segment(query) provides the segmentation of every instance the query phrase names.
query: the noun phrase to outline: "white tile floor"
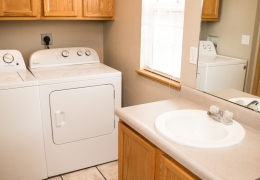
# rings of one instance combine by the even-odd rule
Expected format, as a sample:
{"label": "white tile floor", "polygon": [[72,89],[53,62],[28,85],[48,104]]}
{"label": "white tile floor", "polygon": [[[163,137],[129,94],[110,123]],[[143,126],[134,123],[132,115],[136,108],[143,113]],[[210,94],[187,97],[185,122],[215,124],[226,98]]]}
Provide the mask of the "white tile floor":
{"label": "white tile floor", "polygon": [[118,163],[119,162],[115,161],[113,162],[112,162],[96,166],[88,168],[70,173],[65,174],[47,179],[48,180],[118,180]]}

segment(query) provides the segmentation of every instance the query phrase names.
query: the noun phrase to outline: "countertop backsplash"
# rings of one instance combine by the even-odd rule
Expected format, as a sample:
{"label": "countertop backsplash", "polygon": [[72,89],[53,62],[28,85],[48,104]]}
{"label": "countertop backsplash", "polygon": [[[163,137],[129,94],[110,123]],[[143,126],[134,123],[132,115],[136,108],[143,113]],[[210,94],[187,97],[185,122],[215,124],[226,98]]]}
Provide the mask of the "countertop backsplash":
{"label": "countertop backsplash", "polygon": [[180,97],[198,105],[204,108],[209,109],[210,105],[215,105],[220,107],[220,110],[228,110],[234,113],[234,120],[235,120],[249,127],[258,131],[260,131],[260,113],[251,110],[246,108],[230,102],[213,96],[208,94],[189,87],[182,85],[181,90]]}

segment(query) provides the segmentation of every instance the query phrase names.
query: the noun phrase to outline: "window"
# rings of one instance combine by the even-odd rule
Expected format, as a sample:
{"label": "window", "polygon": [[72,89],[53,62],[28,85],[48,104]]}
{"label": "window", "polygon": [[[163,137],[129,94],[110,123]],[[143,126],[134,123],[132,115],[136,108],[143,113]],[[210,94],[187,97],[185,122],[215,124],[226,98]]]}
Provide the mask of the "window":
{"label": "window", "polygon": [[179,81],[181,69],[182,47],[183,35],[184,13],[185,0],[142,0],[142,9],[141,44],[141,69],[145,69],[169,78],[174,80]]}

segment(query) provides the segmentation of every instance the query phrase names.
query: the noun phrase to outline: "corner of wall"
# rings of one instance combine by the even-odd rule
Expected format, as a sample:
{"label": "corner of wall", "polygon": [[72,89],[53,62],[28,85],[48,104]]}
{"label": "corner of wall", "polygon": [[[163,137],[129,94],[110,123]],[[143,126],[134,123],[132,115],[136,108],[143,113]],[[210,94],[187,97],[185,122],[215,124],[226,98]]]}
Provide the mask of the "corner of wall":
{"label": "corner of wall", "polygon": [[185,11],[184,31],[183,42],[182,64],[181,73],[181,78],[180,80],[182,85],[185,85],[194,88],[196,87],[196,79],[197,65],[189,63],[190,47],[198,47],[199,43],[200,30],[202,6],[202,0],[186,0]]}

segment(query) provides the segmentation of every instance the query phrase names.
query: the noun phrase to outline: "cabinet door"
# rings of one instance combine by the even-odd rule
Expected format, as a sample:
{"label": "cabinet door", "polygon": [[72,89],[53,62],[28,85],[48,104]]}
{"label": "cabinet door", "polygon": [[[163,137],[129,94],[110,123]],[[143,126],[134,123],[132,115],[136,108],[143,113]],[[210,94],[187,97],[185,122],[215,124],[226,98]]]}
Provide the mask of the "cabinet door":
{"label": "cabinet door", "polygon": [[202,15],[202,20],[205,21],[217,21],[218,19],[219,4],[219,0],[204,0],[203,4]]}
{"label": "cabinet door", "polygon": [[162,152],[161,150],[157,149],[156,156],[156,178],[154,179],[159,180],[199,180],[199,178],[193,174],[176,161]]}
{"label": "cabinet door", "polygon": [[44,16],[51,17],[66,17],[77,16],[78,14],[78,7],[77,0],[44,0]]}
{"label": "cabinet door", "polygon": [[83,16],[88,17],[103,17],[112,18],[114,13],[114,0],[84,0],[83,5]]}
{"label": "cabinet door", "polygon": [[32,17],[37,16],[37,10],[38,0],[18,0],[20,1],[14,0],[0,0],[0,16],[11,17]]}
{"label": "cabinet door", "polygon": [[155,154],[156,150],[154,146],[146,140],[141,137],[136,133],[124,124],[120,122],[119,123],[119,180],[153,180],[154,178],[155,164]]}

